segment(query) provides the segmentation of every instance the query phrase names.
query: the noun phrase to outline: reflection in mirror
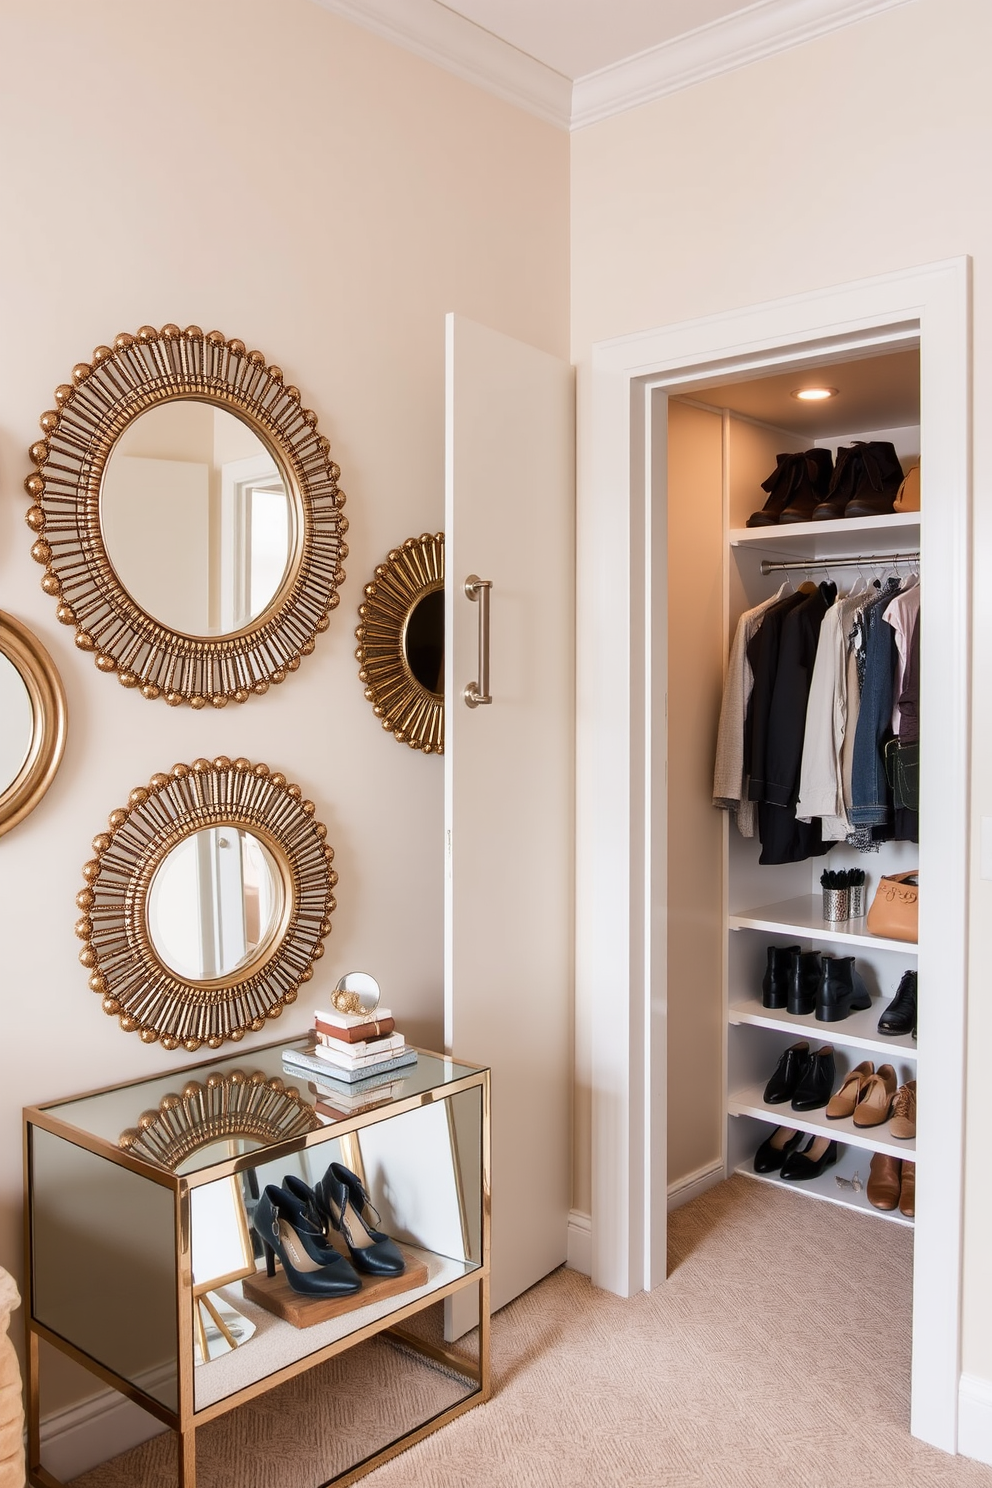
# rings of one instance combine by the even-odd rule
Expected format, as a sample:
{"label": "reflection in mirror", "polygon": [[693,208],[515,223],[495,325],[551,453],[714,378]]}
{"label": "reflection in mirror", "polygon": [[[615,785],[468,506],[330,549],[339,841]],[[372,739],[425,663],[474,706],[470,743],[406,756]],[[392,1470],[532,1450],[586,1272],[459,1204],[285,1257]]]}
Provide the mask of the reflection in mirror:
{"label": "reflection in mirror", "polygon": [[415,604],[408,617],[403,636],[404,651],[409,668],[416,681],[435,696],[444,697],[444,589],[437,589],[425,595]]}
{"label": "reflection in mirror", "polygon": [[183,839],[165,856],[153,879],[148,898],[149,933],[156,953],[169,969],[188,981],[199,982],[228,976],[253,960],[271,939],[281,919],[284,907],[283,883],[278,864],[267,846],[250,832],[228,826],[202,828]]}
{"label": "reflection in mirror", "polygon": [[0,652],[0,794],[7,790],[18,777],[28,757],[33,739],[34,721],[31,699],[23,677],[10,658]]}
{"label": "reflection in mirror", "polygon": [[297,545],[295,506],[271,449],[247,423],[228,410],[188,397],[157,405],[133,419],[112,450],[102,479],[99,516],[107,552],[119,579],[137,605],[165,626],[182,634],[205,637],[230,634],[248,626],[268,609],[284,584]]}

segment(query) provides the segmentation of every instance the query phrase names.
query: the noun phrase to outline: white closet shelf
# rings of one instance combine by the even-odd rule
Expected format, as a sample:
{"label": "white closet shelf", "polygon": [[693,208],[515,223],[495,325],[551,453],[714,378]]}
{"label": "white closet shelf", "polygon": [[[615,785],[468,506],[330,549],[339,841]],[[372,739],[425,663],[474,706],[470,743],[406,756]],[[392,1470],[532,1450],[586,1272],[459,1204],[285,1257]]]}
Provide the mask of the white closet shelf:
{"label": "white closet shelf", "polygon": [[876,517],[855,518],[821,522],[795,523],[758,528],[730,529],[729,536],[730,546],[759,548],[766,556],[797,557],[840,556],[879,552],[887,547],[893,551],[918,547],[920,538],[920,512],[908,512]]}
{"label": "white closet shelf", "polygon": [[857,1128],[851,1118],[827,1120],[822,1109],[804,1112],[794,1111],[789,1103],[769,1105],[763,1101],[764,1084],[731,1092],[728,1101],[728,1113],[733,1116],[748,1116],[779,1126],[785,1126],[828,1137],[846,1145],[915,1161],[915,1140],[901,1141],[890,1136],[889,1122],[871,1128]]}
{"label": "white closet shelf", "polygon": [[[743,1176],[766,1183],[787,1191],[797,1192],[879,1219],[909,1227],[913,1226],[914,1221],[902,1215],[898,1209],[891,1211],[879,1210],[870,1204],[863,1189],[859,1192],[848,1189],[839,1189],[835,1182],[835,1176],[845,1166],[842,1158],[839,1164],[829,1169],[817,1179],[796,1183],[782,1180],[777,1174],[757,1174],[749,1163],[742,1163],[734,1171]],[[861,1173],[862,1182],[867,1183],[867,1171]]]}
{"label": "white closet shelf", "polygon": [[728,1022],[733,1025],[747,1024],[792,1033],[798,1030],[815,1034],[819,1039],[888,1056],[898,1055],[903,1060],[916,1060],[918,1046],[910,1034],[889,1037],[879,1034],[877,1030],[878,1018],[891,999],[885,998],[874,999],[870,1009],[849,1014],[847,1018],[834,1022],[817,1021],[814,1014],[793,1015],[784,1010],[763,1008],[760,998],[749,997],[736,1000],[728,1009]]}
{"label": "white closet shelf", "polygon": [[869,934],[866,929],[864,919],[835,922],[825,921],[822,917],[822,899],[820,894],[812,894],[732,913],[727,917],[730,929],[754,929],[776,934],[796,935],[807,939],[898,951],[914,958],[918,952],[916,944]]}

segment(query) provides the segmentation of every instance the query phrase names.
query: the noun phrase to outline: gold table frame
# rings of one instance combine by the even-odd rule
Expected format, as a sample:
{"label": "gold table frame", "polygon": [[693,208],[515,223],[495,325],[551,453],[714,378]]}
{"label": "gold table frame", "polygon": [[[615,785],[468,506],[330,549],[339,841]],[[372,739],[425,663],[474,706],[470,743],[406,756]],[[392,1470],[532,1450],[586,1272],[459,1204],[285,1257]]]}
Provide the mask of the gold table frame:
{"label": "gold table frame", "polygon": [[[295,1137],[180,1176],[135,1157],[121,1148],[52,1114],[60,1106],[160,1079],[164,1072],[24,1109],[25,1321],[27,1352],[27,1481],[31,1488],[64,1488],[64,1484],[41,1464],[39,1343],[43,1340],[171,1428],[178,1437],[178,1488],[196,1488],[196,1428],[381,1333],[477,1386],[471,1394],[406,1431],[366,1457],[318,1486],[349,1485],[490,1397],[490,1245],[491,1209],[490,1070],[452,1059],[457,1066],[472,1073]],[[478,1087],[481,1093],[481,1258],[479,1266],[410,1303],[398,1305],[394,1311],[197,1411],[194,1402],[194,1295],[191,1248],[190,1195],[194,1188],[356,1133],[369,1126]],[[176,1243],[176,1274],[178,1409],[174,1411],[35,1318],[32,1277],[33,1203],[30,1129],[37,1128],[136,1173],[173,1193]],[[419,1337],[402,1325],[427,1308],[473,1285],[479,1289],[478,1360]],[[177,1078],[192,1078],[220,1062],[216,1059],[182,1067],[171,1073]],[[240,1053],[240,1063],[285,1044],[284,1040]]]}

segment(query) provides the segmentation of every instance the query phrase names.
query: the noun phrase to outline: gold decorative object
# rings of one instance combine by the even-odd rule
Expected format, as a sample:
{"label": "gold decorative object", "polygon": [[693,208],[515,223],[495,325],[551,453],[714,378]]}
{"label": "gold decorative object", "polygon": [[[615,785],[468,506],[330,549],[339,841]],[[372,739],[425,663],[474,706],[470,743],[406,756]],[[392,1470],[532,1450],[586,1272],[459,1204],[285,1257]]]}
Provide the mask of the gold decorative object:
{"label": "gold decorative object", "polygon": [[[77,647],[93,654],[98,670],[116,673],[120,684],[173,705],[222,707],[266,691],[300,666],[337,605],[347,551],[339,468],[330,458],[328,440],[317,433],[317,415],[302,406],[300,390],[285,383],[282,370],[235,338],[171,325],[118,334],[112,346],[97,346],[90,362],[74,366],[71,381],[55,389],[56,409],[41,415],[42,438],[30,448],[36,469],[24,482],[32,503],[25,519],[35,535],[31,556],[46,569],[41,587],[57,601],[59,621],[75,627]],[[109,555],[100,502],[108,463],[117,442],[139,416],[180,399],[214,406],[246,424],[271,456],[292,509],[289,558],[283,577],[259,613],[239,627],[205,635],[188,634],[150,616],[125,587]],[[155,563],[155,529],[147,532],[148,560]],[[161,511],[162,524],[172,520],[169,510]]]}
{"label": "gold decorative object", "polygon": [[[6,657],[24,684],[30,711],[30,736],[26,741],[22,762],[13,777],[0,781],[0,835],[8,831],[33,810],[49,788],[60,764],[66,740],[67,722],[65,693],[58,672],[50,655],[35,635],[11,615],[0,611],[0,656]],[[0,728],[11,728],[10,716],[0,716]]]}
{"label": "gold decorative object", "polygon": [[248,1073],[236,1068],[227,1073],[213,1072],[203,1080],[189,1080],[180,1094],[168,1093],[159,1101],[158,1108],[142,1112],[136,1128],[124,1129],[117,1142],[121,1149],[174,1172],[191,1154],[213,1143],[230,1138],[246,1137],[268,1146],[318,1129],[322,1124],[312,1108],[294,1088],[258,1069]]}
{"label": "gold decorative object", "polygon": [[[280,773],[245,759],[220,758],[178,765],[131,792],[126,806],[110,813],[109,829],[93,839],[94,858],[82,868],[86,885],[75,900],[82,913],[75,932],[84,943],[78,959],[90,971],[89,987],[103,998],[104,1012],[119,1019],[123,1031],[139,1033],[144,1042],[193,1051],[205,1043],[212,1048],[261,1028],[297,998],[299,985],[312,978],[314,961],[323,955],[338,876],[331,866],[334,850],[325,843],[326,827],[314,818],[315,805]],[[244,882],[244,922],[257,921],[236,961],[222,961],[206,975],[187,974],[151,915],[164,896],[162,867],[177,851],[207,852],[236,869],[242,854],[218,851],[247,843],[271,878],[264,888],[271,908],[266,916],[258,909],[262,891]],[[183,927],[202,919],[205,936],[213,922],[215,906],[203,902],[201,880],[194,876],[196,899],[191,916],[181,900],[178,918]]]}
{"label": "gold decorative object", "polygon": [[[365,693],[384,729],[393,733],[396,740],[427,753],[443,754],[444,741],[443,646],[444,533],[409,538],[375,569],[374,580],[364,587],[365,599],[358,611],[362,622],[356,630],[359,679],[366,684]],[[435,635],[429,650],[429,677],[413,645],[413,632],[426,617]]]}

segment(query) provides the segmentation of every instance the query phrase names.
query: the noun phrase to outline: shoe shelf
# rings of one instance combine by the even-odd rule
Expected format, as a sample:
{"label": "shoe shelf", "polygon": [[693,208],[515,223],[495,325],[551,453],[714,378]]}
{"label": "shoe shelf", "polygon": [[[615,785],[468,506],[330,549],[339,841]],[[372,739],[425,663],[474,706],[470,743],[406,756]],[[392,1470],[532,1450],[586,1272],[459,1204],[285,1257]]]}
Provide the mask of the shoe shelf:
{"label": "shoe shelf", "polygon": [[863,1185],[867,1185],[868,1165],[860,1154],[848,1149],[840,1155],[838,1163],[813,1180],[798,1182],[786,1181],[776,1174],[757,1174],[749,1162],[740,1163],[734,1171],[742,1176],[791,1192],[795,1192],[864,1214],[870,1217],[912,1228],[914,1221],[900,1213],[898,1209],[892,1211],[880,1210],[868,1202],[864,1187],[859,1191],[839,1187],[836,1182],[836,1176],[851,1178],[856,1170]]}
{"label": "shoe shelf", "polygon": [[300,1329],[244,1298],[240,1282],[221,1289],[220,1296],[256,1326],[250,1348],[239,1348],[212,1360],[208,1368],[198,1367],[194,1378],[196,1411],[202,1411],[262,1379],[288,1368],[358,1332],[374,1331],[384,1323],[397,1326],[410,1314],[421,1309],[443,1291],[447,1295],[466,1279],[470,1280],[480,1267],[407,1244],[404,1248],[429,1267],[426,1284],[348,1312],[328,1322]]}
{"label": "shoe shelf", "polygon": [[906,512],[874,517],[851,518],[819,522],[776,524],[764,527],[730,529],[729,536],[730,546],[767,550],[767,556],[792,557],[849,556],[864,552],[878,553],[887,549],[892,552],[918,548],[920,540],[920,512]]}
{"label": "shoe shelf", "polygon": [[732,1116],[745,1116],[759,1119],[775,1126],[785,1126],[828,1137],[842,1144],[872,1152],[880,1152],[896,1158],[915,1160],[915,1140],[900,1141],[888,1135],[889,1126],[887,1122],[871,1128],[856,1128],[852,1117],[828,1121],[823,1109],[801,1112],[794,1111],[788,1102],[772,1105],[766,1104],[763,1098],[764,1085],[754,1085],[731,1092],[728,1099],[728,1113]]}
{"label": "shoe shelf", "polygon": [[916,944],[870,934],[866,931],[864,919],[839,922],[825,921],[822,917],[822,899],[820,894],[810,894],[733,913],[727,917],[730,930],[755,929],[768,933],[800,936],[809,940],[896,951],[909,956],[917,955]]}
{"label": "shoe shelf", "polygon": [[731,1025],[748,1025],[800,1035],[805,1034],[820,1041],[843,1045],[883,1056],[880,1062],[897,1055],[900,1059],[916,1061],[917,1045],[911,1034],[888,1037],[877,1032],[878,1018],[891,999],[887,998],[874,999],[870,1009],[853,1013],[838,1022],[823,1022],[816,1019],[815,1014],[793,1015],[786,1011],[763,1008],[760,997],[735,1000],[728,1008],[728,1020]]}

